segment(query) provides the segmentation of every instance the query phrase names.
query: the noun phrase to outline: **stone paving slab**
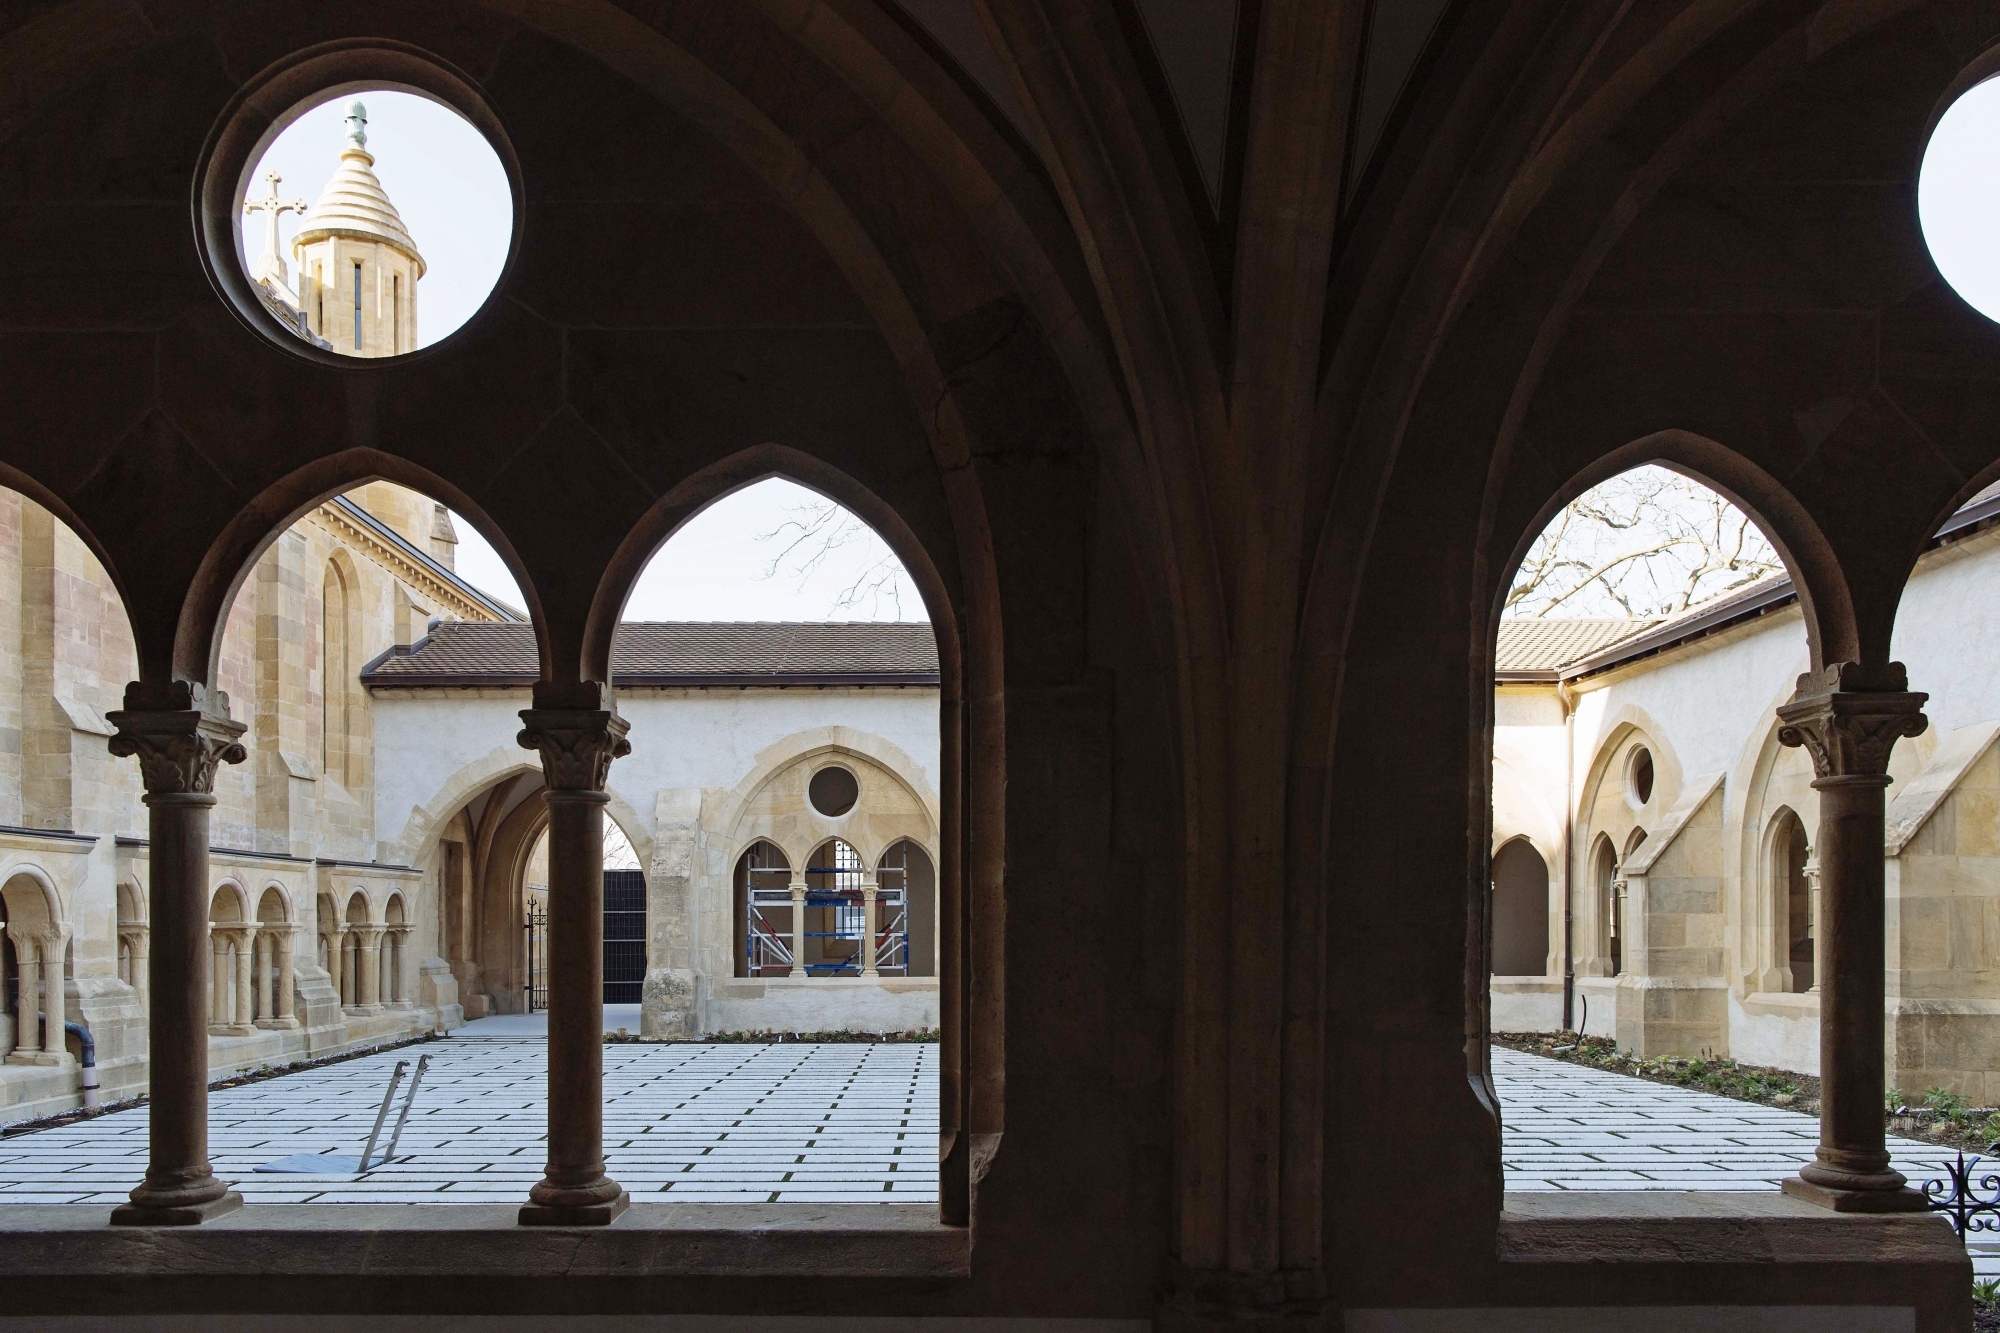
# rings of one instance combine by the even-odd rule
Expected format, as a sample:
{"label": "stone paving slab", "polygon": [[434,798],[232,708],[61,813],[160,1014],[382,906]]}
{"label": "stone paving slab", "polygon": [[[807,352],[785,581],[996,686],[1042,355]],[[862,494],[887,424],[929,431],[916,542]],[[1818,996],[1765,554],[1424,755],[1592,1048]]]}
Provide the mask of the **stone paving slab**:
{"label": "stone paving slab", "polygon": [[[1652,1190],[1758,1192],[1774,1190],[1812,1156],[1818,1140],[1818,1120],[1790,1110],[1753,1104],[1494,1046],[1490,1057],[1502,1109],[1505,1188],[1510,1191]],[[1944,1178],[1955,1150],[1891,1135],[1888,1141],[1893,1166],[1920,1188],[1924,1181]],[[1979,1277],[2000,1277],[2000,1237],[1974,1237],[1968,1247]]]}
{"label": "stone paving slab", "polygon": [[[641,1202],[929,1203],[938,1199],[936,1046],[919,1044],[611,1045],[605,1046],[606,1146],[611,1173]],[[211,1142],[216,1170],[253,1202],[483,1204],[519,1202],[541,1174],[544,1152],[545,1040],[497,1033],[386,1052],[211,1094]],[[1818,1124],[1809,1117],[1496,1047],[1491,1058],[1503,1109],[1503,1160],[1509,1191],[1771,1191],[1813,1154]],[[136,1109],[0,1141],[0,1203],[117,1204],[142,1173],[147,1149],[147,1111]],[[433,1056],[395,1161],[364,1176],[256,1173],[255,1166],[296,1152],[360,1152],[394,1063],[422,1052]],[[1889,1141],[1895,1165],[1916,1183],[1941,1176],[1949,1151],[1899,1137]],[[1973,1256],[1980,1275],[2000,1275],[2000,1238],[1973,1240]]]}
{"label": "stone paving slab", "polygon": [[[641,1201],[926,1203],[938,1199],[936,1046],[923,1044],[755,1045],[610,1044],[604,1048],[606,1156],[611,1174]],[[210,1134],[214,1168],[251,1202],[482,1204],[521,1201],[542,1173],[545,1150],[546,1041],[501,1034],[423,1044],[211,1093]],[[0,1141],[0,1203],[117,1204],[144,1171],[148,1113],[141,1107]],[[421,1054],[432,1057],[394,1161],[364,1176],[255,1172],[255,1166],[295,1153],[361,1152],[395,1063]]]}

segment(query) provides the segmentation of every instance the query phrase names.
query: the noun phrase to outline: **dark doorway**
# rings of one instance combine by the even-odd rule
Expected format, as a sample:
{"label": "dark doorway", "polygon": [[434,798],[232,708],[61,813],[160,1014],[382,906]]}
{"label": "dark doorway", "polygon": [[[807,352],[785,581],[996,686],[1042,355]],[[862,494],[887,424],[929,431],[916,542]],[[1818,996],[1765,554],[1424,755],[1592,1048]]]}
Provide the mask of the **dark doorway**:
{"label": "dark doorway", "polygon": [[603,872],[603,1002],[607,1004],[635,1004],[641,1001],[646,969],[646,886],[642,870],[607,870]]}
{"label": "dark doorway", "polygon": [[1492,974],[1500,976],[1542,976],[1548,971],[1549,915],[1549,881],[1546,865],[1540,853],[1524,838],[1514,838],[1503,846],[1492,863]]}

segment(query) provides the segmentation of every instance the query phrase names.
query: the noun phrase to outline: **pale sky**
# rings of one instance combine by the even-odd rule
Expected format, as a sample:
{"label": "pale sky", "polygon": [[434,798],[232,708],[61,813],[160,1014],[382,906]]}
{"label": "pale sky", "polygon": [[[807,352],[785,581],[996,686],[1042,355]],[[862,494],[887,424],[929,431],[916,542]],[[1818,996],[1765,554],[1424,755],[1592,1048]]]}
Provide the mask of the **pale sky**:
{"label": "pale sky", "polygon": [[1919,217],[1926,242],[1938,270],[1963,299],[1990,319],[2000,320],[2000,80],[1990,80],[1967,91],[1943,115],[1926,150],[1921,167],[1918,192]]}
{"label": "pale sky", "polygon": [[[275,169],[281,177],[280,199],[303,199],[309,209],[337,168],[346,140],[345,107],[357,98],[367,106],[367,149],[376,159],[373,169],[425,259],[426,271],[418,286],[418,345],[427,346],[455,331],[475,313],[498,280],[512,235],[512,199],[504,169],[487,140],[452,109],[411,93],[366,89],[326,102],[308,111],[277,137],[252,175],[245,196],[262,199],[267,193],[266,173]],[[244,259],[254,275],[268,235],[264,213],[242,215]],[[295,290],[298,271],[289,247],[301,216],[287,211],[281,218],[279,252]]]}
{"label": "pale sky", "polygon": [[[815,492],[784,479],[771,478],[730,494],[689,520],[648,563],[625,609],[626,620],[928,621],[928,615],[906,572],[879,537],[846,510],[834,507],[845,522],[845,539],[830,547],[814,541],[784,557],[784,548],[798,530],[783,531],[807,507],[831,504]],[[453,515],[458,534],[457,570],[468,582],[519,609],[523,604],[518,588],[495,551],[464,518]],[[851,605],[842,605],[842,595],[860,583],[864,594]],[[816,567],[803,568],[801,556],[824,551]]]}

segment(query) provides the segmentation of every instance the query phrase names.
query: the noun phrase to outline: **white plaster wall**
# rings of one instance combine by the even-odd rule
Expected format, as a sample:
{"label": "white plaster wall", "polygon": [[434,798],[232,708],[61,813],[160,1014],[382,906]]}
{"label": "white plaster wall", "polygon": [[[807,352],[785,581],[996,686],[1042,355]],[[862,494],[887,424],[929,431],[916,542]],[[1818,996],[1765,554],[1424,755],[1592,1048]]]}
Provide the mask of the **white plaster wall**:
{"label": "white plaster wall", "polygon": [[2000,529],[1934,553],[1923,562],[1904,591],[1892,640],[1892,655],[1908,667],[1911,688],[1931,694],[1924,711],[1931,720],[1930,739],[1940,738],[1963,726],[2000,717],[2000,577]]}
{"label": "white plaster wall", "polygon": [[1680,649],[1598,686],[1585,681],[1577,705],[1574,735],[1576,775],[1580,786],[1606,740],[1632,707],[1644,711],[1658,740],[1669,746],[1683,776],[1733,771],[1750,736],[1760,735],[1769,722],[1772,706],[1809,664],[1803,622],[1795,607],[1769,616],[1756,624]]}
{"label": "white plaster wall", "polygon": [[[619,694],[618,711],[631,725],[632,753],[612,764],[608,787],[625,807],[620,823],[637,822],[626,832],[649,841],[655,834],[655,797],[663,789],[732,789],[754,769],[759,752],[796,732],[837,724],[891,741],[919,764],[933,800],[939,790],[938,689],[925,687],[844,689],[796,688],[780,689],[634,690]],[[430,828],[450,817],[464,793],[448,809],[440,799],[468,765],[485,758],[495,776],[513,767],[535,767],[538,757],[514,743],[528,691],[379,691],[374,700],[377,829],[389,844],[413,853],[407,835],[414,818]]]}

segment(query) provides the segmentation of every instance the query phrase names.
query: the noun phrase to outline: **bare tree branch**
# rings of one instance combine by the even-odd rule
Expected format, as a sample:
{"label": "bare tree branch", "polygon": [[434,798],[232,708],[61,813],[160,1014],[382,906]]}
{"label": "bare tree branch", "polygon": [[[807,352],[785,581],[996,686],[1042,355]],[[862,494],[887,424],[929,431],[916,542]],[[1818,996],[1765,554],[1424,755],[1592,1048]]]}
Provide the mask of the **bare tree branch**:
{"label": "bare tree branch", "polygon": [[758,541],[783,541],[759,577],[766,579],[778,578],[782,571],[796,580],[800,591],[824,568],[833,551],[856,544],[876,548],[832,598],[828,612],[876,611],[886,603],[902,619],[905,569],[876,533],[853,514],[830,500],[819,499],[787,507],[789,517],[770,532],[759,534]]}
{"label": "bare tree branch", "polygon": [[1716,492],[1663,468],[1647,466],[1625,473],[1581,495],[1557,516],[1531,546],[1506,597],[1505,615],[1534,618],[1555,614],[1641,618],[1667,617],[1782,570],[1780,557],[1745,513]]}

